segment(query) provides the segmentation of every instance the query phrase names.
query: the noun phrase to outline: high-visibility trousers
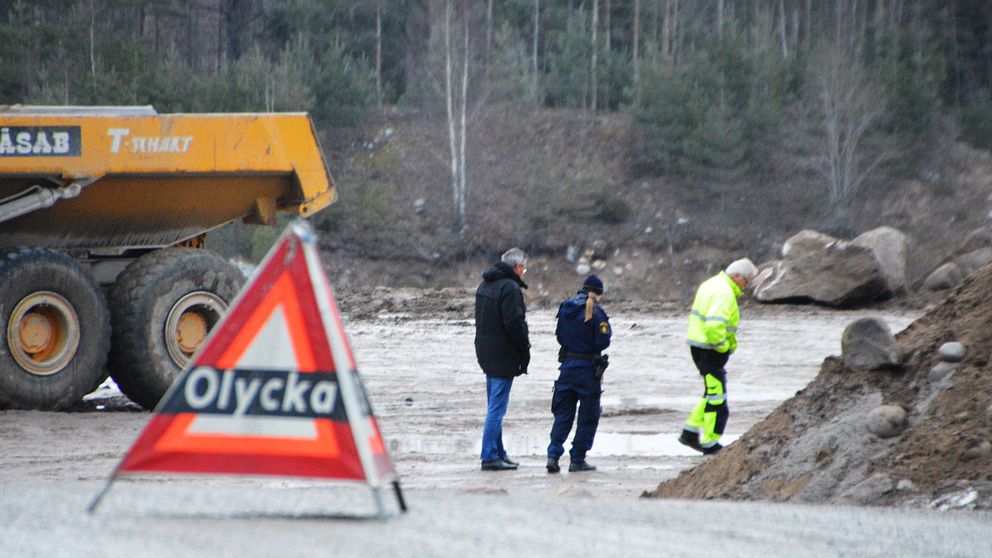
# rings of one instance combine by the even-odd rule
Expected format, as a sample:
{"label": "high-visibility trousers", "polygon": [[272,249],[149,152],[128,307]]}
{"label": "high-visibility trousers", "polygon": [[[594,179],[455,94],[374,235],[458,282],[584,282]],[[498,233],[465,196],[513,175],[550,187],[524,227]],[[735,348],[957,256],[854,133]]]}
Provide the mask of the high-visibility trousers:
{"label": "high-visibility trousers", "polygon": [[723,367],[729,358],[729,354],[695,347],[690,347],[694,361],[704,381],[704,393],[700,400],[693,408],[685,422],[684,429],[690,432],[698,433],[700,437],[700,445],[704,448],[711,447],[717,443],[724,431],[729,415],[726,393],[726,373]]}

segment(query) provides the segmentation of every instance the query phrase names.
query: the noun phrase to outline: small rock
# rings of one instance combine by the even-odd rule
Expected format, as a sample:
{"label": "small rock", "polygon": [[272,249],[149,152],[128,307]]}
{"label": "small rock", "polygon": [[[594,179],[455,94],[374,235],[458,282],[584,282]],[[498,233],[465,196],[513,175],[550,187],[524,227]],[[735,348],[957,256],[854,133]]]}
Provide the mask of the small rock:
{"label": "small rock", "polygon": [[962,458],[967,461],[979,459],[983,459],[991,455],[992,455],[992,444],[987,440],[982,440],[981,442],[965,451],[962,455]]}
{"label": "small rock", "polygon": [[896,486],[896,490],[903,491],[911,491],[915,489],[915,484],[911,480],[907,479],[902,479],[897,482]]}
{"label": "small rock", "polygon": [[874,409],[868,414],[866,422],[867,430],[880,438],[888,438],[900,435],[905,429],[907,425],[907,411],[900,406],[894,405],[882,405]]}
{"label": "small rock", "polygon": [[577,275],[584,276],[588,274],[591,270],[591,268],[587,262],[584,258],[580,258],[579,262],[575,269]]}
{"label": "small rock", "polygon": [[615,275],[620,276],[624,273],[624,268],[621,266],[614,266],[612,270]]}
{"label": "small rock", "polygon": [[974,488],[969,488],[964,490],[950,493],[942,496],[934,500],[930,503],[931,507],[940,511],[947,511],[953,509],[969,508],[974,508],[978,499],[978,493]]}
{"label": "small rock", "polygon": [[874,503],[884,495],[893,489],[893,483],[888,475],[877,471],[876,473],[865,479],[854,487],[846,491],[844,495],[857,503],[864,505]]}
{"label": "small rock", "polygon": [[939,349],[939,355],[942,361],[951,362],[959,362],[963,361],[967,353],[967,351],[963,344],[956,342],[943,343]]}
{"label": "small rock", "polygon": [[607,265],[605,261],[601,259],[597,259],[592,262],[592,268],[596,270],[597,271],[601,271],[606,268]]}
{"label": "small rock", "polygon": [[945,361],[941,361],[930,369],[929,376],[930,380],[934,382],[938,382],[951,374],[957,369],[957,365]]}
{"label": "small rock", "polygon": [[570,245],[567,249],[566,254],[566,258],[570,263],[574,263],[578,260],[580,251],[578,247],[574,245]]}

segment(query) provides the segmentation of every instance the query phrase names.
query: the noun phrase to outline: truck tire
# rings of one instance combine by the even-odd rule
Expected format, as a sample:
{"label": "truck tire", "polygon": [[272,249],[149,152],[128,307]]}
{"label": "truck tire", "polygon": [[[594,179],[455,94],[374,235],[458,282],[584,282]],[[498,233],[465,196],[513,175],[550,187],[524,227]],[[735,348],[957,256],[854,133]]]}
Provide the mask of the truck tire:
{"label": "truck tire", "polygon": [[131,263],[119,276],[109,295],[113,331],[109,365],[111,375],[123,393],[136,403],[147,409],[153,409],[177,377],[182,368],[206,338],[207,334],[220,319],[244,283],[244,276],[233,266],[217,255],[207,251],[187,248],[168,248],[145,255]]}
{"label": "truck tire", "polygon": [[95,278],[72,258],[50,249],[23,249],[8,253],[0,262],[0,378],[0,407],[48,410],[63,410],[77,402],[101,380],[107,360],[111,335],[110,318],[105,297]]}

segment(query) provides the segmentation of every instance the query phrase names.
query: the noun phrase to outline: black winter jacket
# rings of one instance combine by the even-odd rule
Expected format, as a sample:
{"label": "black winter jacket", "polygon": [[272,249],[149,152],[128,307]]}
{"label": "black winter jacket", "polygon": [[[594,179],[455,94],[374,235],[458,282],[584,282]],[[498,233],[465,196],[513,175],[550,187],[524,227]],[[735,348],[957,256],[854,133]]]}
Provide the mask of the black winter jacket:
{"label": "black winter jacket", "polygon": [[476,324],[475,346],[478,362],[484,373],[494,377],[510,378],[526,373],[530,358],[530,347],[525,306],[521,290],[528,287],[508,264],[499,262],[483,274],[483,279],[476,292],[475,320]]}

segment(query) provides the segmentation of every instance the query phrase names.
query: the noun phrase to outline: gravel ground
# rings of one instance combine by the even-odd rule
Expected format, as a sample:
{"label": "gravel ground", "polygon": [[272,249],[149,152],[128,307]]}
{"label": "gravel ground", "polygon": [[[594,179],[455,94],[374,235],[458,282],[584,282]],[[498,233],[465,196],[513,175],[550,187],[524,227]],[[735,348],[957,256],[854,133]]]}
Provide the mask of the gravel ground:
{"label": "gravel ground", "polygon": [[[352,518],[375,510],[366,487],[276,479],[158,476],[117,481],[95,515],[84,510],[148,420],[107,384],[74,413],[0,411],[0,556],[297,556],[332,553],[339,556],[462,556],[492,554],[538,555],[552,553],[619,556],[991,556],[992,516],[979,512],[652,499],[637,496],[705,459],[674,443],[680,424],[701,389],[683,341],[684,319],[681,315],[622,313],[612,317],[615,334],[603,400],[604,416],[589,460],[600,468],[595,473],[548,475],[543,468],[555,367],[552,310],[536,308],[529,313],[535,354],[529,374],[515,382],[504,427],[506,448],[522,463],[518,472],[480,472],[477,454],[484,412],[484,378],[474,362],[471,319],[414,320],[398,314],[344,322],[411,510],[388,520]],[[826,355],[839,354],[842,328],[865,313],[783,309],[743,315],[740,349],[731,361],[728,394],[732,412],[727,438],[732,441],[811,380]],[[882,314],[895,331],[913,321],[913,312]],[[384,501],[395,512],[395,501],[387,490]]]}

